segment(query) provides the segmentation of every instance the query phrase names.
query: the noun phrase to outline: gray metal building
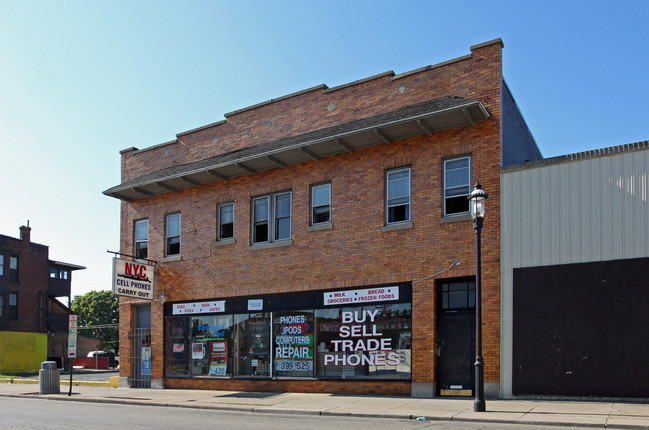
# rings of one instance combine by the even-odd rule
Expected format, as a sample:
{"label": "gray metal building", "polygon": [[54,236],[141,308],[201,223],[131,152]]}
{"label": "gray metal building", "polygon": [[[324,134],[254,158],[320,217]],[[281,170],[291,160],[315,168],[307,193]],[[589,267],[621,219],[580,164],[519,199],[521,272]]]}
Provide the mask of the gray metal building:
{"label": "gray metal building", "polygon": [[646,359],[649,354],[649,141],[502,167],[501,182],[501,313],[501,393],[503,397],[523,395],[552,396],[649,398],[649,363]]}

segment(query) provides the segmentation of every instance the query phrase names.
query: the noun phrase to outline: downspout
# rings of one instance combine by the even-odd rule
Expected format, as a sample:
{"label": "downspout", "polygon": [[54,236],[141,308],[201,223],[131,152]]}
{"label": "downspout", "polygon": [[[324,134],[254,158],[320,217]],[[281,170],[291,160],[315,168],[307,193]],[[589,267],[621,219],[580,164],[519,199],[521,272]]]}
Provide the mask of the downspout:
{"label": "downspout", "polygon": [[41,290],[39,292],[39,332],[43,332],[43,317],[44,305],[43,300],[45,291]]}

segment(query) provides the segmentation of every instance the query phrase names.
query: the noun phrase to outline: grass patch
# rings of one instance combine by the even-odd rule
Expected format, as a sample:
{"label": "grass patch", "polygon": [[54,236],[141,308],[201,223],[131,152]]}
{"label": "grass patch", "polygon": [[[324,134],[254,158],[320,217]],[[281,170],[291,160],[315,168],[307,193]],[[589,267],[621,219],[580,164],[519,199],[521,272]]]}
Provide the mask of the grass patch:
{"label": "grass patch", "polygon": [[12,380],[16,378],[31,378],[38,377],[38,371],[33,371],[29,372],[10,372],[0,373],[0,378],[8,378]]}

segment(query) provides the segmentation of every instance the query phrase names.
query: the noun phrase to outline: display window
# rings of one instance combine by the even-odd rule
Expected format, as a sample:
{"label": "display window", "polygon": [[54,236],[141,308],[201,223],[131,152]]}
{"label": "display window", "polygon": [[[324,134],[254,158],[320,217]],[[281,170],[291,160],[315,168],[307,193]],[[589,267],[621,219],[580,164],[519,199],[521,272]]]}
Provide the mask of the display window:
{"label": "display window", "polygon": [[314,367],[314,313],[312,309],[303,311],[285,312],[273,312],[274,371],[274,376],[299,377],[313,377]]}
{"label": "display window", "polygon": [[384,305],[322,309],[316,310],[317,334],[317,377],[402,378],[411,378],[411,304]]}
{"label": "display window", "polygon": [[[253,299],[245,298],[224,299],[216,301],[169,304],[165,324],[165,376],[185,378],[312,378],[411,379],[411,300],[409,286],[390,286],[383,288],[358,289],[329,292],[315,292]],[[384,303],[365,303],[372,300]],[[260,312],[249,312],[256,307]],[[303,307],[307,303],[314,307]]]}
{"label": "display window", "polygon": [[235,315],[235,335],[238,345],[236,352],[236,376],[270,376],[271,369],[270,360],[270,321],[271,323],[270,313],[258,313],[254,314],[239,314]]}
{"label": "display window", "polygon": [[165,375],[172,377],[190,377],[190,317],[176,317],[174,318],[166,318],[165,323],[166,342],[165,343]]}
{"label": "display window", "polygon": [[191,372],[193,376],[230,376],[233,374],[232,357],[232,349],[233,315],[212,315],[208,316],[192,317],[191,368]]}

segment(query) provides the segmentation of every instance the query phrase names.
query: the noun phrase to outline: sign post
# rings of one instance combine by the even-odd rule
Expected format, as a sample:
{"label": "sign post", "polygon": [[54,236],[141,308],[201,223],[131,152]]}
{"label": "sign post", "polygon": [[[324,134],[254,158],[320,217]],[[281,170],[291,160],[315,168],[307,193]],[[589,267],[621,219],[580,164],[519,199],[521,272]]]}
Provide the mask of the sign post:
{"label": "sign post", "polygon": [[72,382],[73,366],[74,358],[76,358],[77,346],[77,315],[69,314],[69,326],[68,349],[68,357],[70,360],[70,384],[68,396],[71,396],[72,388]]}

